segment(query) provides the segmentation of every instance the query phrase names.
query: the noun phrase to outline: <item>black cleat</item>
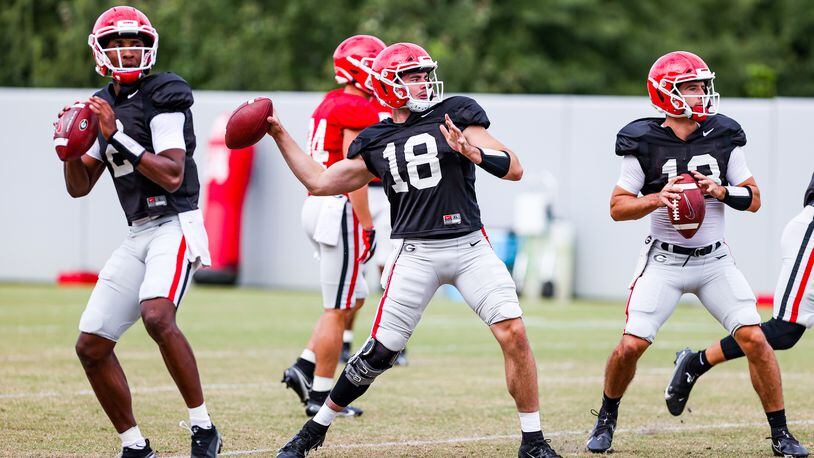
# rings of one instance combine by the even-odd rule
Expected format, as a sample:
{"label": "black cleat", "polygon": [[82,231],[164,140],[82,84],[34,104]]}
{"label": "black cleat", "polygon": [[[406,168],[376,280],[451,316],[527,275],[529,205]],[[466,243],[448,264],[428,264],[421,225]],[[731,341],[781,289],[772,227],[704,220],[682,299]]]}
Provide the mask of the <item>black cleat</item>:
{"label": "black cleat", "polygon": [[687,366],[692,357],[698,357],[696,353],[687,348],[676,353],[675,365],[670,382],[665,390],[665,399],[669,412],[676,417],[682,414],[686,405],[691,391],[697,380],[697,376],[687,372]]}
{"label": "black cleat", "polygon": [[302,458],[306,456],[312,451],[322,446],[325,438],[325,432],[321,432],[317,431],[313,428],[309,428],[309,423],[306,423],[298,433],[291,439],[279,450],[276,456],[278,458]]}
{"label": "black cleat", "polygon": [[191,458],[215,458],[221,452],[222,446],[222,439],[214,424],[208,429],[196,426],[192,426],[190,430],[192,434],[191,447]]}
{"label": "black cleat", "polygon": [[150,444],[148,439],[145,439],[146,443],[145,447],[141,449],[132,448],[128,447],[123,447],[121,453],[117,456],[120,458],[155,458],[156,456],[155,452],[151,449]]}
{"label": "black cleat", "polygon": [[550,439],[542,439],[526,444],[521,444],[518,453],[518,458],[561,458],[561,456],[549,446]]}
{"label": "black cleat", "polygon": [[804,457],[808,457],[809,453],[807,449],[799,443],[787,429],[783,428],[772,432],[771,442],[774,456],[791,458]]}
{"label": "black cleat", "polygon": [[609,453],[613,451],[612,447],[613,435],[616,427],[617,419],[617,414],[611,415],[601,409],[599,413],[593,410],[590,412],[598,417],[597,421],[591,433],[588,441],[586,445],[588,451],[595,453]]}
{"label": "black cleat", "polygon": [[343,342],[340,357],[340,362],[343,363],[347,363],[352,355],[351,350],[351,343],[349,342]]}
{"label": "black cleat", "polygon": [[284,371],[281,383],[286,384],[286,387],[292,389],[297,395],[302,403],[306,404],[309,398],[309,392],[312,386],[313,378],[308,376],[299,368],[295,365],[292,365]]}
{"label": "black cleat", "polygon": [[405,367],[409,365],[409,362],[407,358],[407,350],[405,347],[399,354],[396,359],[394,363],[394,366],[400,366]]}
{"label": "black cleat", "polygon": [[[364,411],[361,409],[351,406],[346,406],[342,411],[337,414],[337,417],[357,417],[362,415]],[[310,399],[306,404],[305,411],[306,415],[310,417],[315,416],[320,409],[324,403],[320,403],[312,402]]]}

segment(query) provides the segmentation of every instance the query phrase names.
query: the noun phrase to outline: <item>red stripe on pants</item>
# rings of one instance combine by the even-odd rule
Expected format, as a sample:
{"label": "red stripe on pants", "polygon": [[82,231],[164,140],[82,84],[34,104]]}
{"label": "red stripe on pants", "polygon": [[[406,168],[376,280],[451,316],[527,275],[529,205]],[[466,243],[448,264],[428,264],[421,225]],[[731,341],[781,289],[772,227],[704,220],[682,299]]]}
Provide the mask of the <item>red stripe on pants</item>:
{"label": "red stripe on pants", "polygon": [[185,242],[185,237],[182,235],[177,255],[176,262],[176,267],[175,272],[168,296],[169,300],[174,302],[177,289],[179,283],[181,278],[181,273],[183,269],[184,262]]}
{"label": "red stripe on pants", "polygon": [[795,299],[793,304],[791,316],[789,321],[792,323],[796,323],[799,310],[799,306],[804,293],[805,292],[807,283],[814,263],[814,249],[812,249],[802,278],[801,279]]}
{"label": "red stripe on pants", "polygon": [[352,236],[354,241],[353,260],[353,269],[348,292],[345,308],[351,308],[353,304],[352,303],[359,267],[359,263],[358,259],[359,255],[359,239],[357,231],[359,222],[354,211],[353,214],[353,221]]}

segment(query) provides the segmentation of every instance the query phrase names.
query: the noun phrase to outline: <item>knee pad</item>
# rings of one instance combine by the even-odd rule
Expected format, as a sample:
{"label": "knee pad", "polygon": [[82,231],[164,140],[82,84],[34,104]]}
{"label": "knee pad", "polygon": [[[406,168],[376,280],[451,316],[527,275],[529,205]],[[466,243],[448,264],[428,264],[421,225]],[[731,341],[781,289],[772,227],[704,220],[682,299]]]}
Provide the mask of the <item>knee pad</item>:
{"label": "knee pad", "polygon": [[350,359],[344,370],[346,376],[350,382],[357,386],[368,386],[380,375],[385,371],[392,367],[400,352],[389,350],[384,345],[370,337],[359,352]]}
{"label": "knee pad", "polygon": [[791,323],[773,318],[762,324],[761,327],[767,339],[774,350],[784,350],[792,348],[799,340],[805,331],[807,327],[795,323]]}

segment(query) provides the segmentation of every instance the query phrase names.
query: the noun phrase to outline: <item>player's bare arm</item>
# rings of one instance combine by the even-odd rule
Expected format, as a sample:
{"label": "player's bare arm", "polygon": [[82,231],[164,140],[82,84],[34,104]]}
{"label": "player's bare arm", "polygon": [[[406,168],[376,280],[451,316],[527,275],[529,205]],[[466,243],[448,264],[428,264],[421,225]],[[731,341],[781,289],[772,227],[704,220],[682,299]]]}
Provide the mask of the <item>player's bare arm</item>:
{"label": "player's bare arm", "polygon": [[267,118],[269,125],[268,133],[275,141],[289,167],[297,178],[307,189],[311,194],[327,196],[348,193],[365,185],[374,177],[368,170],[362,158],[346,159],[338,162],[327,169],[323,167],[304,152],[279,121],[275,110],[274,114]]}
{"label": "player's bare arm", "polygon": [[523,173],[523,168],[515,154],[490,134],[483,126],[474,125],[466,127],[463,132],[455,125],[449,116],[445,114],[445,124],[438,126],[451,148],[466,157],[476,165],[481,165],[484,158],[484,148],[508,154],[509,160],[509,168],[507,173],[499,178],[514,181],[521,180]]}
{"label": "player's bare arm", "polygon": [[[141,174],[171,193],[177,191],[183,182],[186,151],[182,149],[169,149],[155,154],[150,154],[146,151],[138,156],[135,167]],[[106,139],[110,139],[117,131],[115,114],[107,101],[99,97],[91,97],[88,102],[91,109],[99,117],[99,127],[101,132]]]}
{"label": "player's bare arm", "polygon": [[681,189],[675,183],[679,177],[674,177],[669,180],[665,186],[660,192],[641,196],[632,193],[617,185],[613,191],[610,204],[610,212],[612,219],[616,221],[637,220],[651,213],[655,210],[661,207],[667,207],[672,208],[672,200],[681,198]]}
{"label": "player's bare arm", "polygon": [[[702,190],[705,195],[709,195],[722,202],[726,197],[728,192],[726,187],[720,185],[709,177],[697,171],[692,172]],[[746,180],[736,186],[742,188],[749,187],[751,191],[751,202],[749,206],[746,210],[752,212],[757,212],[761,206],[760,191],[753,176]]]}
{"label": "player's bare arm", "polygon": [[[349,193],[348,196],[354,211],[363,229],[373,229],[373,219],[370,210],[368,198],[368,186],[364,185],[358,189]],[[343,129],[343,139],[342,150],[344,155],[347,156],[350,145],[362,130]]]}
{"label": "player's bare arm", "polygon": [[64,173],[67,190],[70,196],[75,198],[82,197],[88,194],[94,186],[104,171],[105,168],[103,163],[86,154],[74,160],[64,162]]}

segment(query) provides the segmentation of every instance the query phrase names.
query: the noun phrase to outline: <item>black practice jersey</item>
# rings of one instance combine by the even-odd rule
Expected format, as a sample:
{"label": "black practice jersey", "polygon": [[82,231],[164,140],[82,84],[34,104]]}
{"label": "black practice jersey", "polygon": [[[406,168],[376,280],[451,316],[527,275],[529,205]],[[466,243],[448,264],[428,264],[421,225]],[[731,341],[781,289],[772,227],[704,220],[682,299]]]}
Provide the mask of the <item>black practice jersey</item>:
{"label": "black practice jersey", "polygon": [[183,182],[179,189],[171,193],[138,172],[124,156],[108,144],[100,132],[99,139],[101,157],[112,177],[121,204],[129,223],[147,217],[176,214],[198,208],[199,185],[197,167],[192,157],[196,146],[192,115],[190,110],[193,100],[191,89],[187,82],[173,73],[158,73],[143,78],[133,85],[122,85],[120,93],[116,97],[112,83],[94,94],[108,101],[116,115],[117,128],[132,138],[148,151],[143,154],[158,153],[154,150],[150,123],[155,116],[162,113],[179,112],[185,114],[184,133],[186,156]]}
{"label": "black practice jersey", "polygon": [[476,166],[468,159],[450,148],[438,126],[444,123],[444,115],[448,114],[457,127],[462,130],[471,125],[489,127],[490,122],[484,110],[473,100],[467,97],[455,96],[444,100],[423,113],[411,113],[406,122],[400,124],[387,119],[362,131],[350,145],[347,157],[352,158],[360,154],[371,173],[382,180],[383,187],[390,203],[392,238],[450,237],[478,230],[482,227],[475,191]]}
{"label": "black practice jersey", "polygon": [[617,135],[616,146],[616,154],[620,156],[631,155],[635,156],[639,162],[645,175],[645,183],[641,193],[645,195],[661,191],[668,179],[680,174],[696,170],[712,178],[722,185],[729,185],[726,178],[730,155],[735,148],[746,144],[746,136],[740,125],[729,117],[719,114],[708,118],[684,142],[668,127],[662,127],[665,118],[645,118],[634,121],[622,128]]}

